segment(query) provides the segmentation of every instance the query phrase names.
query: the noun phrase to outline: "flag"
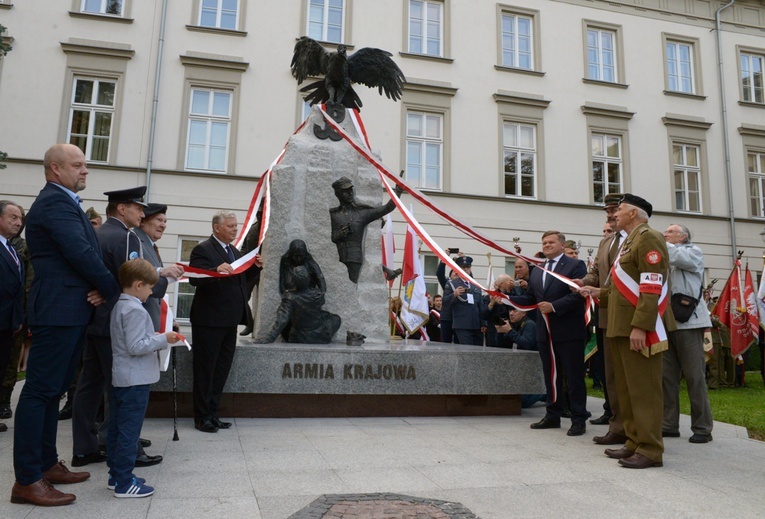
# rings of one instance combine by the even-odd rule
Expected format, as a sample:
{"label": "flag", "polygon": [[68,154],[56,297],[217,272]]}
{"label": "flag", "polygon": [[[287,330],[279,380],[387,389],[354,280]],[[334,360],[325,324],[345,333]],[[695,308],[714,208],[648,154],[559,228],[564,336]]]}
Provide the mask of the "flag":
{"label": "flag", "polygon": [[[160,301],[160,315],[159,332],[162,333],[173,331],[174,316],[172,310],[169,306],[169,296],[166,294]],[[169,347],[161,350],[159,350],[160,368],[161,371],[167,371],[169,364],[171,347],[174,345],[170,345]],[[191,346],[184,338],[175,345],[185,345],[191,351]]]}
{"label": "flag", "polygon": [[493,289],[494,287],[494,283],[495,279],[493,273],[493,269],[491,261],[491,253],[487,253],[488,261],[488,270],[486,282],[485,287]]}
{"label": "flag", "polygon": [[[747,277],[744,288],[741,286],[740,267],[740,261],[737,259],[733,270],[720,295],[713,312],[730,332],[731,336],[731,353],[733,357],[739,356],[758,340],[758,332],[755,328],[759,326],[753,287],[751,281],[751,276],[747,270]],[[749,295],[749,302],[745,299]]]}
{"label": "flag", "polygon": [[759,327],[760,319],[756,296],[754,290],[752,276],[747,263],[745,273],[744,300],[746,304],[747,314],[747,322],[755,344],[759,341]]}
{"label": "flag", "polygon": [[410,226],[407,230],[404,255],[402,281],[404,287],[400,317],[402,322],[409,334],[413,334],[427,323],[429,316],[429,308],[426,293],[425,281],[421,264],[417,252],[415,231]]}
{"label": "flag", "polygon": [[[395,248],[393,232],[393,227],[390,212],[386,217],[386,222],[382,230],[382,261],[384,266],[389,269],[394,270],[394,258]],[[390,279],[388,281],[389,287],[393,285],[395,279]]]}

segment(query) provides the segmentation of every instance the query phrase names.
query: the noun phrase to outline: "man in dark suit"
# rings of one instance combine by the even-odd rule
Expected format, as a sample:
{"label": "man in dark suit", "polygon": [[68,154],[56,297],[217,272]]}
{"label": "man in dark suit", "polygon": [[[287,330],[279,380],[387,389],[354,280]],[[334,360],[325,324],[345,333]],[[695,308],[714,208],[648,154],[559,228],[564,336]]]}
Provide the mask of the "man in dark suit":
{"label": "man in dark suit", "polygon": [[[101,446],[106,442],[105,433],[108,429],[108,410],[104,414],[104,420],[97,433],[94,426],[99,408],[105,391],[109,402],[111,393],[112,371],[112,349],[110,331],[110,316],[114,300],[96,309],[95,317],[87,332],[87,340],[83,354],[81,371],[74,396],[72,420],[73,442],[73,452],[72,465],[77,467],[107,460]],[[117,281],[120,266],[128,260],[142,257],[144,251],[137,236],[130,230],[139,225],[146,205],[143,200],[146,185],[103,193],[109,198],[106,210],[107,219],[96,231],[105,265]],[[144,453],[141,447],[137,446],[136,467],[149,466],[162,462],[162,456],[150,456]]]}
{"label": "man in dark suit", "polygon": [[79,203],[77,193],[85,188],[88,173],[84,153],[74,145],[58,144],[47,150],[44,160],[46,184],[31,207],[27,217],[26,236],[35,272],[28,299],[28,322],[33,336],[27,365],[26,380],[20,396],[15,419],[14,442],[14,464],[16,481],[12,490],[11,501],[15,503],[30,503],[41,506],[67,505],[76,499],[75,495],[59,492],[50,484],[82,482],[90,476],[87,472],[71,473],[59,459],[56,447],[59,400],[71,383],[79,360],[87,326],[93,314],[94,308],[108,299],[116,299],[120,291],[118,284],[103,262],[95,233]]}
{"label": "man in dark suit", "polygon": [[167,205],[161,204],[149,203],[147,207],[143,209],[144,217],[141,221],[140,227],[133,229],[140,241],[144,259],[148,260],[158,271],[159,279],[153,288],[151,295],[143,305],[151,317],[155,331],[160,331],[160,312],[161,300],[165,295],[169,284],[180,279],[184,271],[182,266],[175,264],[165,267],[162,262],[156,242],[160,240],[167,228]]}
{"label": "man in dark suit", "polygon": [[[542,420],[531,425],[531,429],[559,428],[563,409],[561,402],[564,388],[561,372],[566,374],[567,388],[571,409],[572,425],[567,433],[570,437],[585,434],[585,423],[589,415],[586,409],[586,397],[584,355],[584,345],[586,330],[584,318],[585,304],[582,297],[572,292],[569,286],[545,271],[551,271],[571,279],[581,279],[586,273],[586,265],[580,260],[570,258],[564,255],[565,236],[557,231],[546,231],[542,238],[542,251],[546,259],[543,269],[534,268],[530,275],[527,295],[509,297],[512,303],[524,306],[536,305],[541,315],[537,327],[537,340],[544,373],[547,392],[547,412]],[[546,317],[550,328],[548,332],[544,317]]]}
{"label": "man in dark suit", "polygon": [[[452,311],[452,329],[460,344],[483,346],[483,334],[486,330],[486,325],[482,295],[480,288],[465,281],[456,276],[444,285],[443,305],[451,305]],[[472,275],[472,258],[468,256],[458,256],[455,261],[468,275]]]}
{"label": "man in dark suit", "polygon": [[213,235],[196,246],[191,253],[189,266],[229,274],[224,277],[190,278],[190,282],[196,289],[190,312],[193,348],[193,394],[195,427],[202,432],[214,433],[231,426],[230,422],[221,421],[218,413],[223,389],[227,380],[235,351],[238,325],[248,325],[250,312],[246,275],[242,273],[234,275],[231,264],[242,255],[231,243],[236,239],[238,225],[235,213],[222,210],[212,218]]}
{"label": "man in dark suit", "polygon": [[[14,334],[22,329],[23,317],[22,304],[24,292],[25,278],[24,264],[18,253],[9,241],[16,236],[22,225],[22,208],[10,200],[0,200],[0,376],[4,375],[11,359],[14,345]],[[0,423],[0,432],[7,432],[7,427],[4,423]]]}

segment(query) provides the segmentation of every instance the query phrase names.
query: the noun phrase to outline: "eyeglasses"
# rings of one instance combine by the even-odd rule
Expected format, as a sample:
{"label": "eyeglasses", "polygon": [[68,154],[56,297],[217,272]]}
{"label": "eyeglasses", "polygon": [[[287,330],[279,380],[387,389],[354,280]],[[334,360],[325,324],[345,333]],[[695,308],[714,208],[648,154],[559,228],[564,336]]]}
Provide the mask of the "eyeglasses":
{"label": "eyeglasses", "polygon": [[604,229],[603,232],[603,234],[613,234],[614,232],[613,230],[609,229]]}

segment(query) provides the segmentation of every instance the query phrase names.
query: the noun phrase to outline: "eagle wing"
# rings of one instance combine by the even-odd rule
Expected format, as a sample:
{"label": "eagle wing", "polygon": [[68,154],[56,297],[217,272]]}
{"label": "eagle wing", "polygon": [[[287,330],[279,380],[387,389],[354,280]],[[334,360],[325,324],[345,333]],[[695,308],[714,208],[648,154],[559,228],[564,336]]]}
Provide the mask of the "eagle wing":
{"label": "eagle wing", "polygon": [[310,38],[304,36],[299,39],[295,45],[291,65],[292,74],[300,85],[308,76],[317,76],[326,73],[326,65],[330,54],[317,42]]}
{"label": "eagle wing", "polygon": [[387,97],[395,101],[401,98],[402,91],[405,80],[404,74],[391,58],[392,53],[376,48],[362,48],[351,55],[348,59],[349,76],[352,82],[360,83],[372,88],[377,87],[380,94],[384,92]]}

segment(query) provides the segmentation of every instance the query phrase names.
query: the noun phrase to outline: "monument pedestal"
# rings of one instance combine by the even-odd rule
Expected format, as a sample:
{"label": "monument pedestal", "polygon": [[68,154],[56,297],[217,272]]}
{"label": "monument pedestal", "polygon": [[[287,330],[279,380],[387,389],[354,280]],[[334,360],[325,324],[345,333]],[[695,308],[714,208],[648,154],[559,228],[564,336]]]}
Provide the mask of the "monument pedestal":
{"label": "monument pedestal", "polygon": [[[228,417],[274,417],[429,416],[520,415],[520,394],[545,392],[540,358],[537,352],[473,346],[405,341],[347,346],[343,344],[313,345],[279,343],[275,344],[254,344],[251,339],[240,339],[221,405],[220,415]],[[178,350],[178,381],[179,416],[192,416],[192,385],[191,352]],[[168,370],[153,387],[147,415],[153,417],[172,417],[172,373]]]}

